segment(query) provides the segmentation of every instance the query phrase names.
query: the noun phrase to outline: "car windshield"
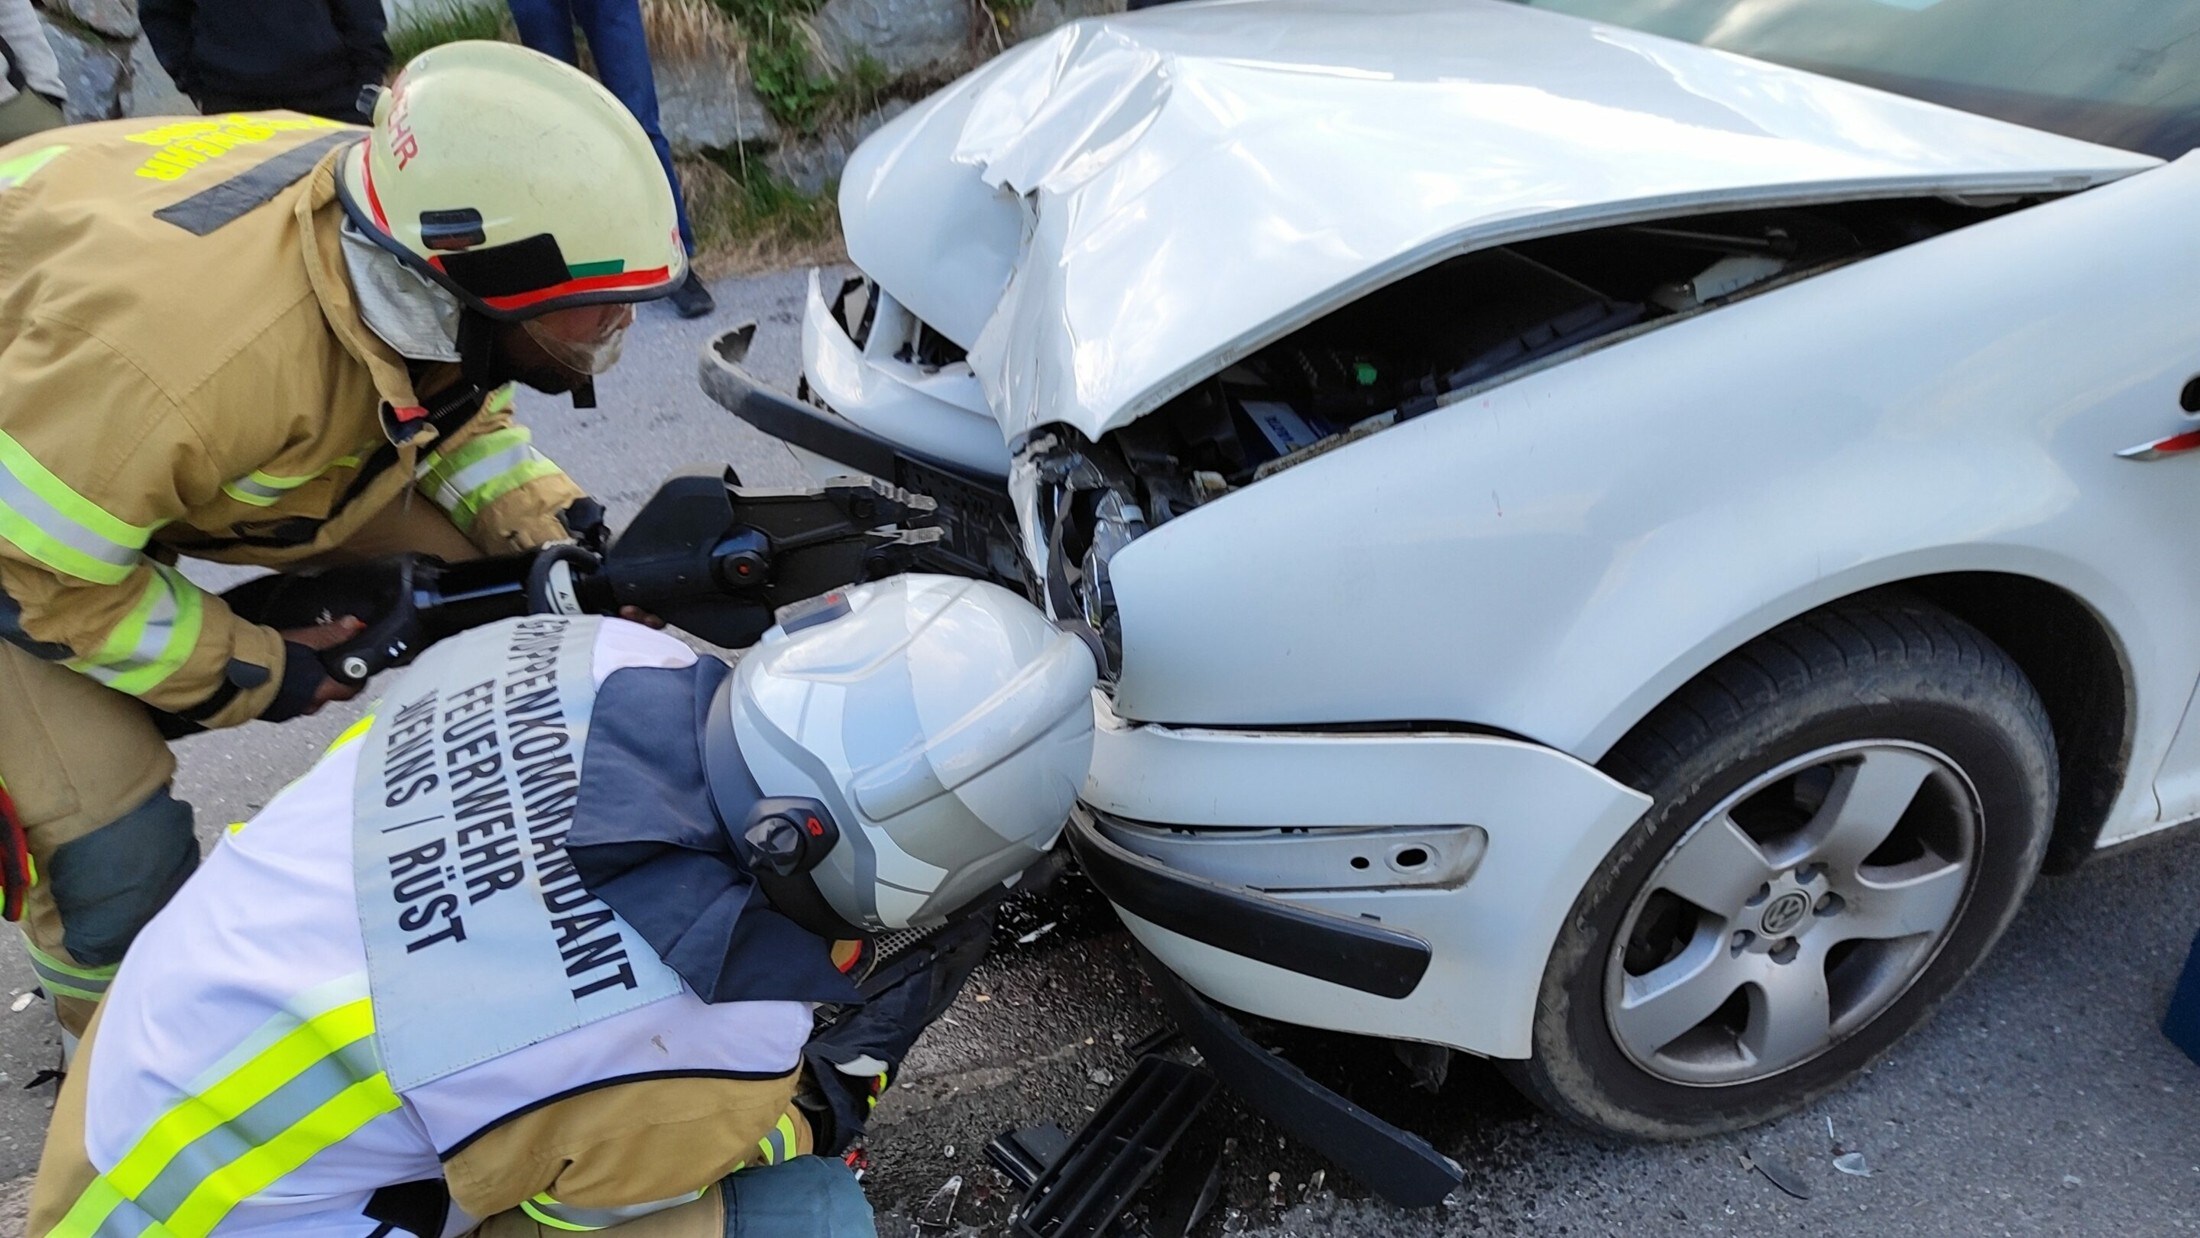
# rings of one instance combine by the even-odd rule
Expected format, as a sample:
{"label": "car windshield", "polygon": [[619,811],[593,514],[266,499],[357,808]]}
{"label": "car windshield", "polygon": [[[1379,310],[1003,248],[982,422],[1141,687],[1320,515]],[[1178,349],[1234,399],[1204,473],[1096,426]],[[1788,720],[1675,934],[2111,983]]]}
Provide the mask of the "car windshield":
{"label": "car windshield", "polygon": [[2200,4],[2190,0],[1520,0],[1532,7],[1555,10],[1795,67],[2083,139],[2173,159],[2200,145]]}

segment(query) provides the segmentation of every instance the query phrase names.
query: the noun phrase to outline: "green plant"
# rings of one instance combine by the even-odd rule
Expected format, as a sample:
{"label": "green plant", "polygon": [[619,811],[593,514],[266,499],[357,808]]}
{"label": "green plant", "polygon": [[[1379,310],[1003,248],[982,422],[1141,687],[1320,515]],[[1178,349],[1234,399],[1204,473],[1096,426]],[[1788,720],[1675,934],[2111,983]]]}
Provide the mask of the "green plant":
{"label": "green plant", "polygon": [[807,49],[798,42],[758,38],[751,34],[747,59],[751,77],[757,93],[777,120],[802,133],[813,133],[838,95],[837,82],[817,70]]}
{"label": "green plant", "polygon": [[680,161],[679,169],[703,264],[713,273],[836,259],[840,255],[838,217],[832,190],[811,196],[772,175],[752,153],[736,149],[714,153],[710,159]]}
{"label": "green plant", "polygon": [[838,81],[840,101],[849,112],[858,113],[876,107],[895,85],[895,78],[886,66],[867,54],[859,54],[855,61]]}
{"label": "green plant", "polygon": [[401,67],[415,56],[435,46],[463,40],[509,40],[515,37],[504,4],[490,0],[443,0],[441,4],[411,9],[401,24],[393,24],[386,32],[394,69]]}
{"label": "green plant", "polygon": [[822,0],[715,0],[719,7],[739,26],[747,44],[746,63],[756,92],[777,121],[801,133],[811,133],[835,114],[845,93],[842,81],[818,65],[806,19],[822,5]]}
{"label": "green plant", "polygon": [[640,0],[640,11],[646,36],[653,58],[660,61],[721,62],[738,58],[744,45],[739,31],[724,9],[713,0]]}
{"label": "green plant", "polygon": [[1005,50],[1012,37],[1018,20],[1032,9],[1036,0],[978,0],[978,6],[986,20],[985,34],[992,40],[995,52]]}

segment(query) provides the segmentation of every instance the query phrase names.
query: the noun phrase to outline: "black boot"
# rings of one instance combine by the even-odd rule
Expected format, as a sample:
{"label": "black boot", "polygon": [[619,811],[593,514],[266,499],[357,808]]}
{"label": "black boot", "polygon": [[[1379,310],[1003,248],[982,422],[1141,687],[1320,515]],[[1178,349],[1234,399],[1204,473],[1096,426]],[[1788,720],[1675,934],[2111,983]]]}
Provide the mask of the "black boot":
{"label": "black boot", "polygon": [[701,317],[713,313],[716,307],[712,295],[696,273],[691,268],[685,280],[668,298],[681,317],[691,319]]}

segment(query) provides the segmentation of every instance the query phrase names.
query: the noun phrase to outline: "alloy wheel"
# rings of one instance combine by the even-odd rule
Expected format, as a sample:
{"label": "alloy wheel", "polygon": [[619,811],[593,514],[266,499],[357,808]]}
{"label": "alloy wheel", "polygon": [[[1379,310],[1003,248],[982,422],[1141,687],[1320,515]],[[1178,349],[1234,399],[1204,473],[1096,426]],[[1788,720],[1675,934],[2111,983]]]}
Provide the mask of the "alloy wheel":
{"label": "alloy wheel", "polygon": [[1862,740],[1820,749],[1753,778],[1685,832],[1648,878],[1624,916],[1607,969],[1605,1013],[1615,1041],[1641,1069],[1676,1084],[1721,1086],[1752,1082],[1807,1062],[1866,1024],[1903,994],[1932,961],[1963,908],[1977,868],[1981,813],[1976,789],[1947,756],[1921,745],[1891,740]]}

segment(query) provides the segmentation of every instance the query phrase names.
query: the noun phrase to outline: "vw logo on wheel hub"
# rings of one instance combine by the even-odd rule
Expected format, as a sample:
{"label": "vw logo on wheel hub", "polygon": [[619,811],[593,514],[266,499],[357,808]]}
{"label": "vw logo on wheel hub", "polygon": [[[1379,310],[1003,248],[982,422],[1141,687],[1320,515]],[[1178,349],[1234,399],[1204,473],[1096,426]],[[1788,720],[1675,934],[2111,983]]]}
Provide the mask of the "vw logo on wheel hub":
{"label": "vw logo on wheel hub", "polygon": [[1760,919],[1761,930],[1766,936],[1773,937],[1785,936],[1800,924],[1811,906],[1810,898],[1803,893],[1791,891],[1771,901],[1766,907]]}

